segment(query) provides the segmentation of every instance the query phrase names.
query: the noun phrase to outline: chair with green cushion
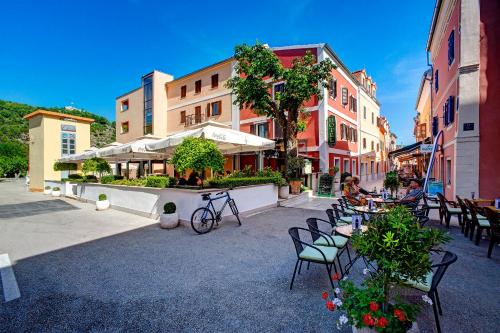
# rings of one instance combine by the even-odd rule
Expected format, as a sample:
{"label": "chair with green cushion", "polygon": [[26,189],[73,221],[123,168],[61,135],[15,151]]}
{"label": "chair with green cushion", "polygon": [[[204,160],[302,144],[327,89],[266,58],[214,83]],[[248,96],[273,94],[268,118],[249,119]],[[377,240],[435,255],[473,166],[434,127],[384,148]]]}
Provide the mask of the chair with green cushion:
{"label": "chair with green cushion", "polygon": [[[308,243],[301,239],[300,234],[305,233],[309,234],[312,232],[307,229],[299,227],[291,227],[288,231],[293,241],[296,250],[297,258],[290,286],[290,290],[292,289],[298,266],[303,264],[301,262],[310,262],[325,265],[332,289],[336,289],[335,288],[332,278],[332,267],[337,272],[335,261],[336,257],[338,260],[338,248],[330,246],[319,246]],[[318,232],[314,232],[318,235],[328,240],[325,235]]]}
{"label": "chair with green cushion", "polygon": [[430,211],[433,210],[438,210],[440,215],[440,220],[442,220],[440,208],[440,204],[438,200],[429,198],[425,193],[423,197],[424,205],[423,203],[423,208],[425,212],[426,216],[428,216]]}
{"label": "chair with green cushion", "polygon": [[453,215],[457,216],[460,226],[462,223],[462,211],[460,207],[458,207],[458,204],[452,201],[447,200],[441,193],[437,193],[440,203],[440,212],[441,210],[440,219],[441,224],[442,222],[443,216],[444,218],[446,223],[446,227],[449,228],[451,218]]}
{"label": "chair with green cushion", "polygon": [[437,288],[444,275],[448,268],[451,264],[457,261],[457,257],[454,253],[447,251],[438,251],[444,253],[440,263],[434,264],[432,266],[432,271],[427,274],[423,281],[406,280],[405,284],[406,284],[410,287],[427,293],[433,304],[432,303],[437,329],[438,333],[441,333],[441,329],[439,319],[439,315],[443,315]]}
{"label": "chair with green cushion", "polygon": [[462,213],[462,225],[461,232],[465,234],[464,235],[466,238],[472,222],[471,219],[471,214],[470,214],[468,209],[463,200],[457,195],[456,197],[457,201],[458,204],[461,209]]}
{"label": "chair with green cushion", "polygon": [[491,258],[492,251],[494,247],[495,244],[500,242],[500,213],[493,209],[485,206],[484,211],[487,217],[491,227],[490,236],[490,241],[488,251],[488,258]]}
{"label": "chair with green cushion", "polygon": [[338,200],[343,216],[347,216],[355,214],[355,212],[351,207],[350,203],[343,197],[339,199]]}
{"label": "chair with green cushion", "polygon": [[490,234],[490,223],[487,218],[483,215],[479,214],[478,209],[473,203],[473,202],[467,199],[464,199],[465,203],[469,210],[470,214],[469,218],[470,218],[472,222],[471,225],[470,240],[472,240],[474,232],[477,228],[476,234],[475,245],[479,245],[483,230],[485,230]]}
{"label": "chair with green cushion", "polygon": [[[346,251],[350,264],[351,262],[351,258],[348,246],[347,245],[349,239],[347,237],[340,235],[335,232],[335,228],[328,232],[322,231],[319,227],[318,222],[323,222],[323,226],[324,225],[332,226],[328,222],[318,218],[307,218],[306,222],[311,233],[312,240],[314,245],[327,246],[333,246],[339,248],[338,258],[341,274],[343,274],[342,267],[340,263],[340,255]],[[325,237],[321,237],[322,234]]]}
{"label": "chair with green cushion", "polygon": [[327,209],[326,212],[327,216],[328,216],[330,221],[332,221],[337,225],[341,226],[342,225],[350,224],[352,220],[352,217],[348,216],[341,216],[338,208],[336,204],[332,204],[333,209]]}

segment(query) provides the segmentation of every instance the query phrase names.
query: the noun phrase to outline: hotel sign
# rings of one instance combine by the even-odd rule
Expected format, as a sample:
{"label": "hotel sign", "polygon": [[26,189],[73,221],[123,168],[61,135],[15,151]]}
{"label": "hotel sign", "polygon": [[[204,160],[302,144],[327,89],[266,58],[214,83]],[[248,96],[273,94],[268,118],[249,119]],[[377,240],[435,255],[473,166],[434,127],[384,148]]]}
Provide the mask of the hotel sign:
{"label": "hotel sign", "polygon": [[433,149],[433,144],[421,144],[420,148],[420,152],[425,154],[428,153],[432,153]]}
{"label": "hotel sign", "polygon": [[334,147],[336,143],[336,120],[334,115],[330,115],[327,119],[327,136],[328,146],[330,147]]}

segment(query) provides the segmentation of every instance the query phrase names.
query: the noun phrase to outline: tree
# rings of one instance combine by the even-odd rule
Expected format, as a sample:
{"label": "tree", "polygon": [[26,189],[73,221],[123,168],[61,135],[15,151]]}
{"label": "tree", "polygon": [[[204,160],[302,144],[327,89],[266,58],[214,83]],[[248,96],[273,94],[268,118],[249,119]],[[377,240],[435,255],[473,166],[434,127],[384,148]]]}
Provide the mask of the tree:
{"label": "tree", "polygon": [[75,163],[57,162],[55,162],[53,166],[54,171],[73,171],[77,170],[77,164]]}
{"label": "tree", "polygon": [[93,172],[97,172],[99,175],[100,178],[105,173],[109,173],[111,172],[111,168],[108,162],[105,160],[101,158],[96,157],[94,158],[88,159],[83,163],[82,168],[82,173],[87,174]]}
{"label": "tree", "polygon": [[224,157],[214,142],[203,138],[194,138],[190,137],[185,139],[181,144],[176,147],[170,162],[174,165],[175,169],[181,173],[188,169],[191,169],[201,173],[206,169],[209,168],[215,171],[224,171]]}
{"label": "tree", "polygon": [[23,174],[27,171],[28,165],[26,158],[19,156],[0,156],[0,176],[8,175],[6,176],[11,177],[21,174]]}
{"label": "tree", "polygon": [[[234,56],[237,61],[236,70],[237,75],[229,80],[226,85],[236,94],[235,104],[238,104],[240,108],[250,107],[256,114],[276,119],[283,132],[283,142],[286,154],[286,171],[288,167],[288,154],[290,149],[296,155],[294,150],[297,146],[297,134],[304,126],[302,117],[304,113],[303,105],[314,96],[321,96],[321,87],[326,87],[331,78],[331,71],[336,67],[329,59],[317,62],[315,57],[308,51],[303,57],[293,59],[291,68],[284,68],[273,51],[264,45],[257,43],[253,47],[245,44],[236,46]],[[285,82],[282,90],[275,93],[273,98],[273,84],[277,82]]]}

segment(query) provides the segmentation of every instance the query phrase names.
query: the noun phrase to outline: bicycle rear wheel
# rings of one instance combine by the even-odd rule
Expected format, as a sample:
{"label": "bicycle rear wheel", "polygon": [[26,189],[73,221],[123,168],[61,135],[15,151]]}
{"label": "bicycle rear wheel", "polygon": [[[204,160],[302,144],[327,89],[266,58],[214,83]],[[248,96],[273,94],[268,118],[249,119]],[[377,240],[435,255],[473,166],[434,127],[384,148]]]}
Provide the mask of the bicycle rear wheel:
{"label": "bicycle rear wheel", "polygon": [[199,234],[204,234],[209,232],[213,228],[214,220],[214,216],[211,210],[205,207],[197,208],[193,213],[191,217],[191,225],[194,231]]}
{"label": "bicycle rear wheel", "polygon": [[232,212],[236,217],[240,226],[242,225],[239,216],[239,212],[235,202],[234,199],[230,199],[229,204],[230,207]]}

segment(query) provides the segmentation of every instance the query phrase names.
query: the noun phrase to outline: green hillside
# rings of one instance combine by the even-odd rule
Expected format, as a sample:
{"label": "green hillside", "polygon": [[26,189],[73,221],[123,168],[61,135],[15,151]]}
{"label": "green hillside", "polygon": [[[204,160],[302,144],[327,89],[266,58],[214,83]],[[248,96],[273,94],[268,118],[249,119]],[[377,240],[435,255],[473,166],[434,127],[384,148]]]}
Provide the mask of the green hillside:
{"label": "green hillside", "polygon": [[28,121],[22,117],[38,109],[42,109],[46,110],[95,119],[95,122],[91,124],[91,146],[101,147],[111,142],[115,141],[115,123],[110,121],[104,117],[82,110],[67,110],[61,107],[52,107],[34,106],[8,101],[0,100],[0,177],[7,173],[10,176],[24,169],[25,161],[27,157],[28,131]]}

